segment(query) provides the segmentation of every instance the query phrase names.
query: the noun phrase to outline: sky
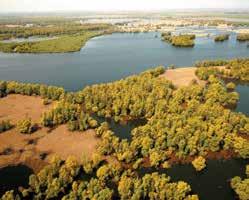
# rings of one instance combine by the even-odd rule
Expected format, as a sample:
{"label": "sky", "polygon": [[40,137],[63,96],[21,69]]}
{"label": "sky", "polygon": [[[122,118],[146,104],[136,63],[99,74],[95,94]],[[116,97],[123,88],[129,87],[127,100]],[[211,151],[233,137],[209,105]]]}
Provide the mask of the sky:
{"label": "sky", "polygon": [[28,11],[32,12],[49,11],[85,11],[108,11],[121,10],[125,11],[132,10],[156,10],[177,9],[200,8],[217,8],[236,9],[238,8],[249,9],[249,0],[0,0],[0,12],[21,12]]}

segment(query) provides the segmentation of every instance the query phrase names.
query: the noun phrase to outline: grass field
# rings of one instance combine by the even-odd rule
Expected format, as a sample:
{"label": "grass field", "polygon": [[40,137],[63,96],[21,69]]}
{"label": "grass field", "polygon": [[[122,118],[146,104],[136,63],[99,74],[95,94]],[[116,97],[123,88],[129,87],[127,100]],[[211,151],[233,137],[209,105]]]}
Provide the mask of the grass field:
{"label": "grass field", "polygon": [[74,52],[79,51],[85,44],[90,38],[103,34],[101,32],[97,31],[88,31],[86,32],[69,35],[62,35],[55,39],[51,40],[47,40],[36,42],[32,42],[10,43],[1,43],[0,41],[0,51],[8,53],[55,53]]}

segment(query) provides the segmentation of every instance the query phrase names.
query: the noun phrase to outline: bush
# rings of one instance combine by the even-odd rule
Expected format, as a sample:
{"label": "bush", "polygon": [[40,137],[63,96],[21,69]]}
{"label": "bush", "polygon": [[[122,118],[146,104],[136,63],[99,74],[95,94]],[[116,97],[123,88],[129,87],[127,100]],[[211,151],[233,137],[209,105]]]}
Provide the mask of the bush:
{"label": "bush", "polygon": [[4,132],[11,129],[13,126],[10,122],[9,120],[4,120],[0,122],[0,133]]}
{"label": "bush", "polygon": [[32,123],[32,122],[30,118],[21,120],[17,123],[17,127],[20,133],[26,134],[30,134],[35,131],[35,127]]}
{"label": "bush", "polygon": [[0,98],[6,96],[6,94],[7,82],[5,81],[0,81]]}
{"label": "bush", "polygon": [[227,89],[232,90],[234,90],[236,86],[233,82],[228,82],[230,83],[226,84]]}
{"label": "bush", "polygon": [[204,169],[206,166],[205,162],[206,162],[205,158],[204,158],[201,156],[197,157],[193,162],[192,160],[192,164],[196,170],[196,171],[200,171]]}
{"label": "bush", "polygon": [[49,105],[51,102],[48,98],[44,98],[46,99],[43,99],[43,105]]}

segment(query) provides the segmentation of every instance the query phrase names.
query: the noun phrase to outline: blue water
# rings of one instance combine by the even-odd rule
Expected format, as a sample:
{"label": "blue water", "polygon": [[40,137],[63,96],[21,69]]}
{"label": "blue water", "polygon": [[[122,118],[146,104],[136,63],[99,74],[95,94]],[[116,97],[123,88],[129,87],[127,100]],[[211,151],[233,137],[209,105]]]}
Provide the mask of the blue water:
{"label": "blue water", "polygon": [[[159,33],[141,33],[137,34],[121,33],[115,33],[115,34],[94,38],[87,42],[80,52],[57,54],[12,54],[0,53],[0,79],[7,80],[15,80],[27,82],[36,82],[62,86],[68,90],[76,91],[87,85],[104,82],[108,82],[122,78],[132,74],[141,72],[154,66],[162,65],[166,66],[172,64],[179,66],[189,66],[194,64],[197,60],[222,58],[226,59],[238,57],[247,57],[249,54],[249,48],[246,47],[246,43],[236,42],[234,33],[230,40],[222,43],[215,43],[212,38],[197,38],[195,48],[177,48],[161,41]],[[155,35],[159,35],[156,39]]]}

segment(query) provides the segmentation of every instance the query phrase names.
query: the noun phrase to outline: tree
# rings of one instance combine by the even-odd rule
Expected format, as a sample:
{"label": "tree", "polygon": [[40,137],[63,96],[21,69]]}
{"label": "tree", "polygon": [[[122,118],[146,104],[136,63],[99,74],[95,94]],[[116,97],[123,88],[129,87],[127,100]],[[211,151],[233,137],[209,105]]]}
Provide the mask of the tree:
{"label": "tree", "polygon": [[249,179],[249,165],[246,165],[246,174]]}
{"label": "tree", "polygon": [[201,156],[197,157],[194,161],[193,159],[192,164],[197,171],[199,171],[203,170],[206,166],[205,162],[206,162],[205,158],[204,158]]}
{"label": "tree", "polygon": [[248,191],[249,185],[249,179],[241,180],[241,178],[239,177],[234,177],[231,181],[231,186],[237,195],[238,195],[239,199],[244,200],[248,200],[249,198],[249,189]]}
{"label": "tree", "polygon": [[230,82],[226,85],[227,89],[232,90],[234,90],[236,86],[233,82]]}
{"label": "tree", "polygon": [[17,123],[17,127],[20,133],[29,134],[30,134],[35,131],[35,127],[30,118],[25,119],[21,120]]}

